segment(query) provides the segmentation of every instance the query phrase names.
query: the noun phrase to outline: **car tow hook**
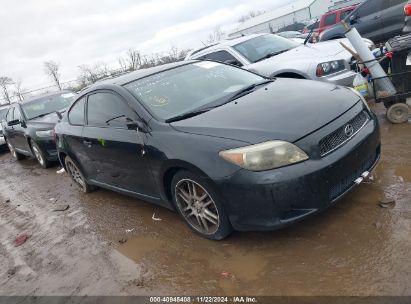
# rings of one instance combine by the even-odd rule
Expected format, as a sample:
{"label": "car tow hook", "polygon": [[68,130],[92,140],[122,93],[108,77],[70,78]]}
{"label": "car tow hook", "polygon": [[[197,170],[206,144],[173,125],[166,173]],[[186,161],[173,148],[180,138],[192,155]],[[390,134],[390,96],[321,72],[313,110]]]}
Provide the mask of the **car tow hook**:
{"label": "car tow hook", "polygon": [[362,183],[364,179],[368,177],[370,173],[369,171],[366,171],[362,173],[362,175],[355,180],[354,183],[358,185]]}

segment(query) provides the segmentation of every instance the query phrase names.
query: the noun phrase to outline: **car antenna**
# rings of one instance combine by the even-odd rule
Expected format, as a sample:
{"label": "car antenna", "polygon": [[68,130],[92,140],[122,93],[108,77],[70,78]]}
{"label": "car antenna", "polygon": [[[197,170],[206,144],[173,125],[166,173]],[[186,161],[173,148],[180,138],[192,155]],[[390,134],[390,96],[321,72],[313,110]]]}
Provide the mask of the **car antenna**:
{"label": "car antenna", "polygon": [[307,43],[311,38],[313,34],[315,27],[315,25],[318,21],[318,19],[316,19],[314,24],[313,25],[312,29],[311,30],[306,38],[304,42],[304,45],[308,44]]}

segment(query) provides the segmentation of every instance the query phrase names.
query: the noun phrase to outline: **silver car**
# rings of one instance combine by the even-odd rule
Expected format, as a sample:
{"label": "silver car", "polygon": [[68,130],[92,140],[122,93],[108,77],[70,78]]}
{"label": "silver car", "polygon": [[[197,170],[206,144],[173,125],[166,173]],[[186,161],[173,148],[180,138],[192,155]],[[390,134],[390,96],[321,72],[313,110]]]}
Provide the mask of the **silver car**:
{"label": "silver car", "polygon": [[300,78],[328,82],[351,87],[355,76],[355,72],[351,69],[352,55],[341,46],[338,41],[331,41],[314,44],[310,44],[304,45],[299,43],[276,35],[268,34],[255,34],[221,42],[192,52],[186,58],[186,60],[195,59],[202,59],[218,61],[240,66],[246,69],[268,77],[277,77]]}

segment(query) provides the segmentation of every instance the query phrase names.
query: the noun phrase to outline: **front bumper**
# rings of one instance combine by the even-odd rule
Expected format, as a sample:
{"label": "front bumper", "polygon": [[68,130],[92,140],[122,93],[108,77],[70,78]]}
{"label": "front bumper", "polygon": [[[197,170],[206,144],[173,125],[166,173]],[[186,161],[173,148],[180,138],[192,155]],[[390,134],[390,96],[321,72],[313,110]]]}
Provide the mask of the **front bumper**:
{"label": "front bumper", "polygon": [[331,206],[343,196],[356,186],[355,180],[364,172],[373,169],[380,157],[380,134],[377,119],[373,114],[373,119],[368,122],[361,131],[346,144],[325,157],[316,159],[310,159],[302,163],[277,169],[261,172],[253,172],[245,170],[241,170],[229,177],[214,181],[219,188],[225,203],[224,207],[234,229],[242,231],[251,230],[271,230],[278,229],[300,220],[308,216],[326,209]]}
{"label": "front bumper", "polygon": [[40,139],[36,140],[37,145],[39,146],[47,160],[50,161],[58,161],[58,157],[56,144],[54,138],[43,138],[45,139]]}
{"label": "front bumper", "polygon": [[332,83],[338,85],[344,86],[353,87],[353,81],[356,75],[355,71],[350,70],[346,70],[341,73],[338,73],[322,77],[317,77],[316,81],[317,80]]}

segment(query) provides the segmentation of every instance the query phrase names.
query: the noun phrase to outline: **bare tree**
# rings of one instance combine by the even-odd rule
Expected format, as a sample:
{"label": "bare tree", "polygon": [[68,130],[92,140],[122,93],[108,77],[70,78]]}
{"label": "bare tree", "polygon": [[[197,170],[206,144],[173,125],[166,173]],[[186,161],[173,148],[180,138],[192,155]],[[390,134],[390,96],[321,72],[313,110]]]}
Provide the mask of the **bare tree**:
{"label": "bare tree", "polygon": [[20,101],[24,100],[23,90],[22,87],[22,83],[21,79],[18,79],[14,84],[14,95],[18,97]]}
{"label": "bare tree", "polygon": [[128,49],[126,54],[129,70],[133,71],[138,69],[142,66],[141,65],[142,60],[140,51],[137,50],[133,48],[129,48],[131,49]]}
{"label": "bare tree", "polygon": [[225,38],[225,32],[220,29],[222,28],[218,27],[216,28],[215,28],[213,32],[208,36],[207,43],[210,44],[217,42]]}
{"label": "bare tree", "polygon": [[120,68],[123,72],[128,70],[128,68],[126,60],[121,56],[118,58],[118,62],[120,66]]}
{"label": "bare tree", "polygon": [[245,22],[245,21],[260,15],[265,13],[265,11],[261,11],[257,10],[258,11],[251,11],[247,13],[247,14],[240,17],[238,21],[241,22]]}
{"label": "bare tree", "polygon": [[3,91],[3,94],[4,98],[7,102],[9,105],[11,102],[10,95],[8,89],[9,86],[13,84],[13,80],[9,77],[5,76],[1,77],[0,78],[0,86]]}
{"label": "bare tree", "polygon": [[50,76],[55,83],[59,90],[62,90],[60,82],[60,75],[59,70],[60,64],[54,61],[50,60],[51,61],[45,61],[44,64],[44,72],[49,76]]}

